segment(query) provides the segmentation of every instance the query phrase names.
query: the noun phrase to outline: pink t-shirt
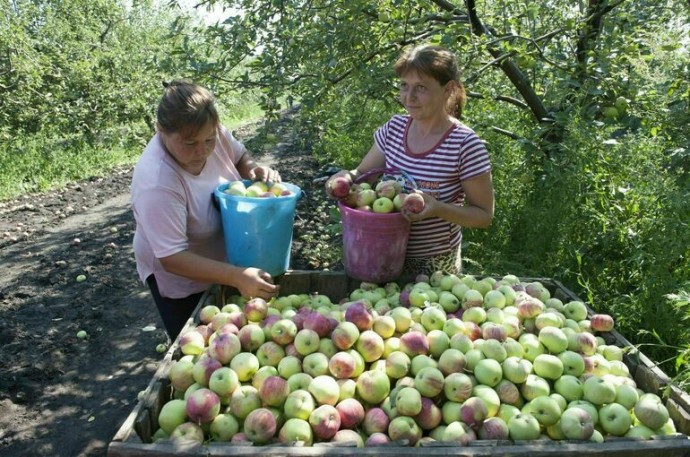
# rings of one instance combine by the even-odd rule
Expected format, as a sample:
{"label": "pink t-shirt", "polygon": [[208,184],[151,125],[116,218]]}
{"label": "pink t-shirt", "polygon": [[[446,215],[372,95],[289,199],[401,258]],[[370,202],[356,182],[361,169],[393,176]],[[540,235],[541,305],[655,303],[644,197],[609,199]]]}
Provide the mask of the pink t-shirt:
{"label": "pink t-shirt", "polygon": [[133,245],[139,275],[143,282],[149,275],[154,274],[162,297],[182,298],[205,290],[211,284],[192,280],[164,271],[159,259],[187,250],[208,258],[225,261],[225,248],[219,211],[213,206],[212,195],[216,187],[220,184],[241,178],[236,165],[247,149],[225,129],[220,127],[216,146],[199,175],[192,175],[179,166],[163,148],[159,134],[155,135],[147,145],[134,170],[131,187],[131,196],[136,225]]}
{"label": "pink t-shirt", "polygon": [[[483,142],[472,129],[459,123],[451,127],[433,148],[421,154],[412,154],[407,147],[407,133],[412,120],[408,115],[396,115],[375,132],[374,138],[377,146],[385,155],[386,167],[405,171],[415,179],[418,189],[441,201],[460,206],[464,204],[465,196],[463,181],[491,171],[491,166],[488,153]],[[406,257],[428,257],[444,253],[456,248],[461,241],[461,227],[439,218],[431,218],[412,223]]]}

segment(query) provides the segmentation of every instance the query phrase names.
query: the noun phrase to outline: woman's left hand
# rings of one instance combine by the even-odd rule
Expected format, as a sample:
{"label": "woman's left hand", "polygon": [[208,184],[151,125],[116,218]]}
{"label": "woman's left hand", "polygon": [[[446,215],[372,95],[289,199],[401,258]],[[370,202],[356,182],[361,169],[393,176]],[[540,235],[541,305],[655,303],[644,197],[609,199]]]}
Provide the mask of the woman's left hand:
{"label": "woman's left hand", "polygon": [[407,219],[412,222],[421,220],[426,219],[434,215],[435,207],[439,202],[433,197],[419,190],[412,191],[422,196],[424,200],[424,208],[420,212],[416,213],[407,210],[403,207],[400,211],[403,216]]}
{"label": "woman's left hand", "polygon": [[257,166],[249,171],[249,177],[252,181],[277,182],[281,182],[281,178],[279,172],[271,168],[263,166]]}

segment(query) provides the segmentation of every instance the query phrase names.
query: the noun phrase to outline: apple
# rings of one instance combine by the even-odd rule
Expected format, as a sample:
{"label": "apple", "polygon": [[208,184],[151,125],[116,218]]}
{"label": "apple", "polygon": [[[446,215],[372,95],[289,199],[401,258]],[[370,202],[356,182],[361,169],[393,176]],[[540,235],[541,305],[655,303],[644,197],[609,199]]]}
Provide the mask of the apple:
{"label": "apple", "polygon": [[369,435],[364,443],[363,447],[368,447],[381,446],[390,443],[390,438],[384,433],[380,432],[376,432]]}
{"label": "apple", "polygon": [[616,397],[616,388],[610,381],[598,376],[591,376],[584,382],[583,389],[583,398],[595,405],[600,406],[614,402]]}
{"label": "apple", "polygon": [[357,208],[365,207],[372,205],[377,198],[376,190],[369,188],[360,188],[355,191],[355,203]]}
{"label": "apple", "polygon": [[483,355],[488,359],[492,359],[500,363],[502,363],[507,357],[507,352],[503,344],[499,340],[495,339],[487,339],[482,342],[479,348]]}
{"label": "apple", "polygon": [[209,388],[220,397],[229,397],[240,384],[237,374],[229,367],[221,367],[213,372],[209,380]]}
{"label": "apple", "polygon": [[365,415],[365,410],[361,403],[357,400],[353,398],[348,398],[336,403],[336,409],[340,415],[341,423],[341,429],[356,429],[364,419]]}
{"label": "apple", "polygon": [[663,403],[660,397],[654,394],[648,393],[640,396],[640,397],[633,409],[636,418],[644,425],[655,430],[660,428],[669,420],[669,413],[666,407]]}
{"label": "apple", "polygon": [[506,379],[502,379],[494,388],[499,398],[500,402],[505,404],[516,405],[521,402],[520,391],[516,384]]}
{"label": "apple", "polygon": [[565,374],[554,381],[554,390],[569,402],[582,399],[584,394],[584,388],[583,384],[579,378],[572,375]]}
{"label": "apple", "polygon": [[290,389],[287,380],[279,376],[268,376],[261,384],[258,389],[259,395],[264,405],[265,406],[282,407],[290,393]]}
{"label": "apple", "polygon": [[503,309],[506,305],[506,297],[501,291],[497,290],[489,290],[484,296],[483,302],[483,306],[488,309],[493,308]]}
{"label": "apple", "polygon": [[470,337],[464,334],[457,334],[451,337],[450,344],[450,348],[458,350],[464,354],[473,348],[474,344]]}
{"label": "apple", "polygon": [[267,408],[257,408],[249,413],[246,417],[243,424],[243,432],[252,443],[261,445],[267,443],[275,436],[277,429],[277,422],[273,413]]}
{"label": "apple", "polygon": [[551,392],[551,388],[549,382],[545,379],[537,375],[529,374],[525,382],[520,385],[520,391],[525,400],[530,401],[540,396],[548,396]]}
{"label": "apple", "polygon": [[227,187],[224,192],[230,195],[242,196],[246,196],[246,187],[243,181],[233,181]]}
{"label": "apple", "polygon": [[569,302],[564,305],[563,313],[566,318],[571,319],[577,322],[587,319],[587,308],[585,304],[580,301],[574,300]]}
{"label": "apple", "polygon": [[376,184],[374,188],[377,193],[378,197],[386,197],[392,199],[399,194],[401,187],[395,180],[386,179],[380,181]]}
{"label": "apple", "polygon": [[436,330],[442,330],[447,319],[446,313],[442,308],[431,306],[424,309],[422,313],[421,319],[421,323],[427,331]]}
{"label": "apple", "polygon": [[365,433],[369,435],[376,433],[385,433],[387,432],[390,420],[385,411],[379,407],[371,407],[366,410],[364,418],[362,422],[362,428]]}
{"label": "apple", "polygon": [[573,351],[564,351],[557,355],[557,356],[561,361],[563,365],[563,373],[567,375],[571,375],[577,377],[583,374],[585,369],[585,361],[581,355]]}
{"label": "apple", "polygon": [[425,206],[425,202],[423,196],[419,193],[409,193],[405,198],[402,205],[402,210],[406,212],[417,214],[423,211]]}
{"label": "apple", "polygon": [[344,199],[350,194],[352,182],[348,178],[344,176],[336,176],[326,182],[326,193],[330,196],[339,199]]}
{"label": "apple", "polygon": [[193,422],[199,424],[212,422],[211,421],[219,414],[221,405],[220,399],[216,393],[206,388],[201,388],[192,393],[186,400],[186,413],[188,418]]}
{"label": "apple", "polygon": [[562,361],[556,356],[551,354],[540,354],[533,360],[533,371],[539,376],[553,381],[561,377],[563,374],[564,369]]}
{"label": "apple", "polygon": [[[338,321],[329,317],[321,312],[311,312],[306,318],[303,324],[303,328],[312,330],[316,332],[320,338],[323,338],[330,334],[338,323]],[[324,300],[328,300],[328,297],[322,298],[325,296],[317,296],[313,299],[315,300],[315,305],[319,311],[330,311],[330,307],[323,304],[319,305],[318,302],[324,302]]]}
{"label": "apple", "polygon": [[560,428],[565,438],[573,440],[589,440],[592,436],[594,432],[594,423],[591,416],[586,410],[576,407],[566,409],[561,415],[560,420]]}
{"label": "apple", "polygon": [[420,413],[413,417],[422,430],[428,431],[432,430],[441,424],[443,418],[441,410],[432,399],[426,397],[422,397],[422,407]]}
{"label": "apple", "polygon": [[286,398],[282,409],[286,418],[297,418],[305,420],[308,420],[311,414],[315,410],[316,406],[314,398],[307,390],[301,389],[296,389],[298,390],[291,391]]}
{"label": "apple", "polygon": [[373,320],[374,318],[368,306],[362,301],[354,301],[347,306],[344,317],[346,321],[354,323],[360,332],[371,329],[373,325]]}
{"label": "apple", "polygon": [[274,342],[280,345],[285,346],[293,341],[298,331],[297,326],[293,320],[287,319],[280,319],[272,325],[271,330],[271,337]]}
{"label": "apple", "polygon": [[568,349],[568,340],[566,335],[560,328],[549,326],[543,328],[539,331],[538,338],[544,347],[552,354],[558,354]]}
{"label": "apple", "polygon": [[400,347],[401,351],[407,354],[411,358],[419,354],[425,355],[429,353],[429,343],[426,335],[418,331],[409,331],[400,337]]}
{"label": "apple", "polygon": [[539,396],[529,401],[522,409],[522,413],[527,413],[535,417],[542,426],[547,427],[556,424],[560,418],[561,414],[561,409],[557,401],[550,396]]}
{"label": "apple", "polygon": [[462,446],[466,446],[472,441],[476,440],[476,433],[466,424],[460,421],[453,421],[448,424],[441,435],[441,440],[445,442],[457,442]]}
{"label": "apple", "polygon": [[199,312],[199,319],[200,323],[205,324],[209,324],[212,320],[215,315],[220,312],[220,308],[215,305],[205,305]]}
{"label": "apple", "polygon": [[399,416],[392,419],[389,425],[388,431],[388,435],[392,441],[407,440],[413,447],[422,436],[422,431],[413,418],[408,416]]}
{"label": "apple", "polygon": [[351,446],[355,447],[360,448],[364,447],[364,439],[362,435],[357,431],[348,429],[339,429],[330,441],[332,443],[342,443],[346,446]]}
{"label": "apple", "polygon": [[499,408],[499,410],[496,416],[502,418],[507,425],[510,418],[520,414],[520,409],[515,406],[510,404],[502,403]]}
{"label": "apple", "polygon": [[607,433],[616,436],[624,436],[629,430],[632,425],[632,418],[628,410],[623,406],[614,402],[602,406],[599,410],[599,422],[603,430]]}
{"label": "apple", "polygon": [[303,328],[296,333],[294,337],[294,347],[297,353],[301,356],[305,356],[318,351],[321,340],[318,333],[311,329]]}
{"label": "apple", "polygon": [[224,442],[230,441],[235,434],[239,432],[239,424],[236,418],[230,414],[222,413],[216,416],[210,424],[209,433],[211,440],[221,442],[226,441]]}
{"label": "apple", "polygon": [[186,422],[177,426],[168,437],[174,441],[182,440],[180,441],[193,441],[199,444],[202,444],[204,440],[204,432],[202,428],[197,424],[190,422]]}
{"label": "apple", "polygon": [[396,328],[395,320],[389,315],[380,315],[376,317],[375,316],[372,327],[373,331],[383,338],[384,340],[391,337],[395,334]]}
{"label": "apple", "polygon": [[394,319],[396,327],[396,332],[402,334],[407,332],[412,323],[412,318],[411,313],[409,309],[404,307],[393,308],[390,312],[390,316]]}
{"label": "apple", "polygon": [[250,385],[242,385],[234,391],[230,398],[230,402],[228,408],[231,414],[240,421],[244,420],[250,412],[261,406],[261,400],[257,389]]}
{"label": "apple", "polygon": [[640,438],[645,440],[652,439],[653,436],[658,434],[657,431],[653,430],[646,426],[642,425],[634,425],[626,432],[624,436],[634,438]]}
{"label": "apple", "polygon": [[329,373],[329,359],[324,353],[320,352],[314,352],[304,357],[302,361],[302,371],[314,377],[325,375]]}
{"label": "apple", "polygon": [[392,351],[385,360],[385,366],[386,374],[392,379],[398,379],[407,375],[410,371],[411,361],[409,356],[401,351]]}
{"label": "apple", "polygon": [[413,387],[403,387],[396,391],[394,397],[396,412],[398,415],[405,416],[415,416],[421,412],[422,408],[422,397],[420,392]]}
{"label": "apple", "polygon": [[356,379],[356,392],[363,401],[371,405],[375,405],[380,403],[390,394],[390,381],[385,372],[377,370],[369,370],[364,372]]}
{"label": "apple", "polygon": [[610,315],[606,314],[594,314],[590,319],[590,323],[592,330],[599,332],[607,332],[612,330],[614,326],[614,320]]}
{"label": "apple", "polygon": [[382,337],[373,330],[364,330],[360,335],[355,344],[355,348],[362,356],[366,362],[372,362],[379,359],[382,355],[384,350],[384,341]]}
{"label": "apple", "polygon": [[628,384],[620,384],[616,386],[616,395],[615,402],[620,404],[625,407],[629,410],[632,410],[639,401],[639,395],[637,390],[634,385]]}
{"label": "apple", "polygon": [[479,360],[474,369],[474,375],[479,383],[492,387],[496,386],[501,380],[503,376],[503,372],[501,364],[496,359],[485,359]]}
{"label": "apple", "polygon": [[462,405],[460,409],[460,417],[463,422],[472,428],[477,427],[488,417],[488,409],[486,403],[480,397],[469,397]]}
{"label": "apple", "polygon": [[207,352],[198,357],[192,369],[192,374],[195,382],[203,386],[207,387],[211,376],[213,372],[221,367],[222,365],[219,361],[209,356]]}
{"label": "apple", "polygon": [[521,413],[510,418],[507,424],[508,426],[510,438],[517,441],[522,440],[535,440],[539,438],[541,433],[540,428],[540,424],[536,418],[530,414],[525,414]]}
{"label": "apple", "polygon": [[245,325],[238,330],[237,336],[239,339],[242,351],[247,352],[253,352],[265,342],[266,336],[262,328],[258,324],[250,323]]}
{"label": "apple", "polygon": [[259,362],[260,366],[270,366],[277,367],[280,362],[286,355],[285,349],[279,344],[273,341],[267,341],[258,348],[256,352],[256,357]]}
{"label": "apple", "polygon": [[530,374],[532,373],[533,365],[529,360],[524,359],[514,356],[512,356],[505,359],[502,363],[503,376],[510,381],[516,384],[521,384],[525,382]]}
{"label": "apple", "polygon": [[464,311],[462,315],[461,320],[466,323],[470,322],[474,323],[478,325],[481,324],[487,320],[487,313],[485,309],[480,307],[470,307]]}
{"label": "apple", "polygon": [[174,361],[170,369],[169,376],[172,385],[176,391],[184,392],[188,387],[195,383],[193,375],[194,363],[192,356],[184,356],[176,361]]}
{"label": "apple", "polygon": [[331,375],[337,379],[344,379],[352,377],[353,374],[356,368],[356,359],[348,352],[340,351],[328,360],[328,368]]}
{"label": "apple", "polygon": [[213,358],[217,360],[223,365],[227,365],[235,356],[241,352],[242,349],[239,337],[232,333],[225,332],[223,333],[216,333],[214,338],[210,342],[208,348],[208,354]]}
{"label": "apple", "polygon": [[336,347],[339,349],[344,350],[348,349],[353,346],[359,337],[360,333],[359,329],[354,323],[347,321],[343,321],[336,326],[331,333],[331,339]]}
{"label": "apple", "polygon": [[313,378],[310,383],[307,390],[312,394],[318,405],[328,404],[334,406],[338,402],[340,395],[340,387],[337,382],[333,377],[323,374],[325,375],[319,375]]}
{"label": "apple", "polygon": [[243,313],[247,321],[254,322],[260,322],[267,317],[268,310],[268,304],[264,298],[256,297],[249,300],[244,304],[243,309]]}
{"label": "apple", "polygon": [[175,428],[187,420],[186,405],[186,401],[181,399],[173,399],[163,404],[163,405],[158,416],[158,423],[160,428],[169,435],[172,433]]}
{"label": "apple", "polygon": [[445,378],[443,374],[439,369],[432,366],[421,368],[414,378],[414,385],[421,395],[431,398],[435,397],[442,392]]}
{"label": "apple", "polygon": [[466,361],[465,356],[459,349],[449,348],[443,351],[438,358],[438,367],[445,376],[448,376],[453,373],[458,373],[463,371],[466,365]]}
{"label": "apple", "polygon": [[338,411],[333,405],[323,404],[312,411],[309,417],[308,421],[313,431],[314,437],[320,440],[328,440],[332,438],[340,428],[341,424],[340,415]]}
{"label": "apple", "polygon": [[203,335],[195,330],[190,330],[181,335],[178,344],[182,353],[186,355],[197,355],[201,354],[204,350],[206,343]]}
{"label": "apple", "polygon": [[313,431],[308,421],[296,418],[289,418],[281,428],[279,432],[279,441],[283,443],[298,442],[302,442],[304,446],[311,446],[313,442]]}
{"label": "apple", "polygon": [[507,440],[509,437],[509,430],[506,422],[501,417],[490,417],[481,424],[477,432],[478,437],[483,440]]}

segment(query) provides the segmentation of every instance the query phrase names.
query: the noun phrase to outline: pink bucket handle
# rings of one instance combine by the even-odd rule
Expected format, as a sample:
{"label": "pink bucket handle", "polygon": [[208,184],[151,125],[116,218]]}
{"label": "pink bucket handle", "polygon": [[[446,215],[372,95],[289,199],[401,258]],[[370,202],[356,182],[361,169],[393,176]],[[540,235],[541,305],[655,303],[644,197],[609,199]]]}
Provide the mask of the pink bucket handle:
{"label": "pink bucket handle", "polygon": [[415,180],[405,171],[393,168],[383,168],[375,168],[364,173],[357,177],[354,181],[355,183],[359,183],[363,180],[374,175],[385,174],[401,175],[407,181],[405,185],[405,189],[407,190],[418,189]]}

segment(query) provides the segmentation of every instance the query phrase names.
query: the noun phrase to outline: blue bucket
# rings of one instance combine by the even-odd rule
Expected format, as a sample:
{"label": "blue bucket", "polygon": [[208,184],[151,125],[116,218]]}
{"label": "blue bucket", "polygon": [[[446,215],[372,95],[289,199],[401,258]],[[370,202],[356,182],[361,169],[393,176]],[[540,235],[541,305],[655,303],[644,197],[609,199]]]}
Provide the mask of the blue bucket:
{"label": "blue bucket", "polygon": [[[266,198],[231,195],[224,192],[231,183],[225,183],[217,187],[214,194],[219,204],[225,243],[227,261],[233,265],[260,268],[274,276],[282,274],[289,268],[296,203],[301,195],[301,189],[297,186],[287,183],[283,183],[293,194],[284,196]],[[245,185],[249,186],[252,181],[244,180]]]}

